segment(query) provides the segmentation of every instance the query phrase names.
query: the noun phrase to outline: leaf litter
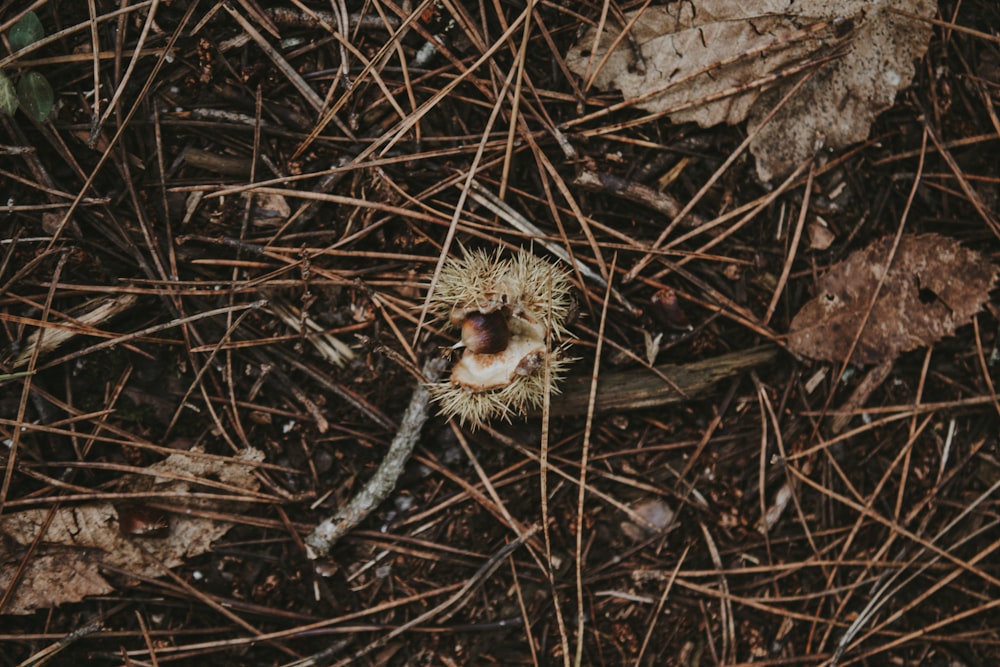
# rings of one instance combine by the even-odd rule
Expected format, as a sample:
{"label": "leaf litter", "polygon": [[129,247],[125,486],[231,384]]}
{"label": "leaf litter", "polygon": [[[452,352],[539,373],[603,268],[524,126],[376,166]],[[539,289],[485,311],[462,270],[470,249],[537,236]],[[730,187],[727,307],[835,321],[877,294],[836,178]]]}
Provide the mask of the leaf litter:
{"label": "leaf litter", "polygon": [[[620,27],[608,25],[596,40],[597,30],[591,28],[565,56],[569,69],[602,90],[617,89],[638,108],[666,115],[674,122],[695,122],[704,127],[748,120],[748,133],[758,132],[749,147],[757,160],[757,174],[764,183],[791,172],[819,148],[838,149],[866,138],[876,116],[893,104],[897,92],[911,83],[915,61],[924,55],[932,33],[929,21],[937,9],[935,0],[822,0],[806,3],[769,0],[753,3],[735,3],[730,0],[701,0],[697,2],[676,2],[624,14],[625,26],[631,25],[627,38],[622,38]],[[765,126],[765,118],[801,77],[793,72],[813,68],[810,78]]]}
{"label": "leaf litter", "polygon": [[846,359],[854,339],[859,339],[850,361],[860,364],[872,364],[891,360],[906,351],[929,345],[951,335],[982,309],[997,278],[997,267],[981,254],[963,246],[953,239],[935,234],[903,235],[890,265],[893,236],[879,239],[830,268],[819,280],[817,296],[803,306],[791,323],[787,342],[791,352],[814,359],[839,362]]}
{"label": "leaf litter", "polygon": [[[110,594],[115,588],[102,574],[102,569],[112,568],[140,577],[160,577],[166,568],[177,567],[187,559],[204,553],[233,526],[230,522],[187,514],[184,510],[237,511],[247,503],[183,497],[197,489],[197,482],[176,477],[199,478],[254,492],[260,487],[254,472],[264,453],[251,447],[234,458],[210,458],[178,452],[147,468],[148,474],[127,476],[123,481],[121,491],[169,496],[176,509],[169,518],[169,529],[162,538],[159,531],[140,538],[124,527],[123,508],[111,502],[96,502],[50,510],[33,509],[0,516],[0,590],[7,590],[13,581],[28,546],[37,539],[39,547],[26,564],[13,593],[2,611],[7,614],[28,614],[35,610],[79,601],[88,596]],[[51,520],[43,536],[37,536],[51,515]]]}
{"label": "leaf litter", "polygon": [[[749,160],[737,160],[712,180],[735,132],[723,125],[702,133],[656,120],[617,130],[618,117],[591,127],[609,141],[532,130],[566,126],[580,115],[554,49],[603,4],[513,3],[445,3],[459,21],[427,68],[405,74],[424,38],[413,31],[422,9],[374,31],[326,20],[374,64],[341,57],[327,27],[282,27],[282,43],[247,3],[234,4],[331,109],[319,113],[230,14],[173,2],[128,19],[97,43],[86,30],[59,37],[59,53],[132,52],[144,23],[154,27],[131,76],[116,76],[116,58],[100,58],[101,77],[135,91],[103,110],[125,116],[133,105],[164,111],[152,121],[90,132],[93,110],[85,97],[93,58],[59,65],[64,122],[3,141],[26,157],[5,159],[19,195],[10,222],[3,328],[14,356],[51,296],[51,325],[72,324],[73,306],[93,294],[146,293],[149,302],[115,324],[140,337],[7,381],[2,394],[10,452],[5,510],[69,505],[31,472],[51,456],[87,462],[106,458],[107,448],[79,451],[87,436],[115,425],[122,443],[164,432],[189,388],[197,388],[178,427],[218,453],[230,442],[262,443],[289,471],[274,477],[275,505],[253,508],[267,524],[239,526],[241,547],[226,555],[224,579],[192,580],[209,565],[207,553],[171,571],[193,587],[173,590],[107,568],[98,570],[118,590],[23,617],[4,617],[4,655],[11,664],[42,662],[48,636],[63,662],[121,658],[145,664],[280,664],[293,653],[346,664],[420,654],[435,663],[556,663],[573,648],[620,663],[693,662],[703,653],[720,662],[779,662],[810,653],[904,663],[910,655],[960,655],[966,664],[996,664],[998,626],[982,611],[997,595],[988,563],[996,543],[992,520],[996,418],[968,325],[947,343],[963,355],[934,355],[924,384],[904,365],[872,400],[894,420],[919,401],[936,403],[914,426],[861,428],[830,448],[834,430],[814,416],[825,404],[859,422],[868,402],[844,403],[841,378],[806,379],[797,365],[760,360],[757,375],[661,408],[641,407],[640,399],[671,389],[627,353],[642,355],[642,331],[664,332],[659,360],[710,361],[758,354],[746,345],[775,333],[754,325],[752,314],[774,294],[773,274],[790,259],[789,224],[805,190],[792,185],[738,227],[726,213],[763,199]],[[553,445],[550,470],[538,464],[539,419],[477,434],[465,458],[448,423],[432,418],[423,432],[424,463],[412,463],[393,500],[328,558],[309,562],[298,534],[340,503],[375,465],[414,383],[405,369],[455,340],[432,328],[419,336],[413,317],[444,246],[492,247],[550,240],[581,268],[599,273],[615,249],[621,267],[659,246],[656,217],[607,187],[592,196],[568,181],[587,159],[596,171],[696,200],[698,214],[727,228],[712,254],[683,259],[689,278],[660,261],[638,272],[628,294],[645,312],[627,315],[612,301],[605,333],[596,328],[603,289],[579,289],[581,354],[596,362],[595,341],[604,341],[589,466],[580,466],[592,374],[582,369],[578,402],[546,425]],[[899,108],[885,146],[867,146],[835,173],[817,171],[805,214],[827,217],[836,259],[873,238],[889,233],[915,176],[925,127],[936,132],[976,191],[990,193],[990,91],[975,63],[993,44],[963,27],[989,26],[995,1],[946,3],[915,97],[929,113]],[[141,336],[144,329],[222,305],[280,296],[333,333],[352,336],[359,358],[342,369],[331,366],[264,307],[237,326],[227,311],[184,326],[192,335]],[[921,232],[960,227],[995,259],[998,245],[969,215],[968,196],[947,175],[941,151],[928,151],[912,225]],[[302,221],[261,222],[248,199],[221,193],[254,186],[244,178],[197,170],[182,157],[191,145],[224,157],[258,163],[261,177],[301,176],[281,189]],[[475,172],[509,211],[538,224],[532,233],[497,226],[478,200],[454,229],[447,224],[464,189],[438,187],[455,170]],[[585,565],[582,597],[573,595],[573,571],[508,549],[547,516],[566,528],[552,532],[552,557]],[[75,212],[85,235],[46,227],[44,215],[86,184],[113,199]],[[673,533],[652,535],[634,518],[644,499],[679,500]],[[545,493],[544,472],[587,476],[584,504],[574,493]],[[510,627],[495,595],[521,587],[525,604],[512,610],[538,637]],[[650,294],[666,284],[676,289],[684,327],[673,327]],[[305,132],[337,109],[359,140],[331,123],[292,160]],[[779,313],[806,300],[793,297],[812,276],[796,271],[780,294]],[[490,478],[507,510],[498,522],[492,501],[463,492]],[[87,3],[62,3],[59,25],[88,25]],[[21,561],[78,550],[41,541],[36,549],[15,545]],[[126,151],[96,170],[89,140]],[[65,265],[38,246],[39,231],[59,234]],[[530,100],[493,73],[514,63]],[[239,118],[255,111],[268,124],[257,142]],[[606,378],[649,378],[608,396]],[[515,53],[504,30],[533,21]],[[995,319],[981,316],[986,349],[996,346]],[[373,163],[365,149],[389,141],[396,149]],[[635,543],[617,523],[625,513],[639,530]],[[509,119],[515,143],[491,141]],[[34,141],[50,131],[69,133],[69,141]],[[221,617],[211,600],[234,605],[235,616]],[[176,35],[175,59],[164,59],[161,46]],[[466,595],[427,597],[464,583]],[[779,500],[789,503],[783,519],[766,509]],[[766,511],[772,525],[764,537],[754,529]],[[55,191],[28,159],[56,176]],[[495,568],[513,555],[524,566]],[[386,102],[407,109],[397,120]],[[815,568],[817,548],[830,557]]]}

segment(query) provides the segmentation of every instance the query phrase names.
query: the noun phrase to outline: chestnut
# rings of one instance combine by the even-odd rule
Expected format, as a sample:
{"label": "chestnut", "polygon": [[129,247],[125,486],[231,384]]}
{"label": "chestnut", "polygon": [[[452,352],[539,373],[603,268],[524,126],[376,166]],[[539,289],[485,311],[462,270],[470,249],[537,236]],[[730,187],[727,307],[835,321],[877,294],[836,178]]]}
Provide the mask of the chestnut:
{"label": "chestnut", "polygon": [[511,333],[506,314],[501,310],[488,313],[474,311],[467,314],[462,323],[462,342],[469,351],[476,354],[496,354],[506,349],[510,341]]}
{"label": "chestnut", "polygon": [[509,420],[541,405],[547,392],[555,392],[571,360],[562,353],[562,346],[552,350],[552,344],[568,333],[565,325],[570,309],[572,285],[565,270],[522,249],[506,259],[499,249],[467,251],[464,258],[445,261],[429,305],[433,311],[461,331],[461,342],[453,346],[466,348],[453,368],[449,379],[433,383],[429,388],[443,415],[457,418],[463,423],[478,428],[494,418]]}

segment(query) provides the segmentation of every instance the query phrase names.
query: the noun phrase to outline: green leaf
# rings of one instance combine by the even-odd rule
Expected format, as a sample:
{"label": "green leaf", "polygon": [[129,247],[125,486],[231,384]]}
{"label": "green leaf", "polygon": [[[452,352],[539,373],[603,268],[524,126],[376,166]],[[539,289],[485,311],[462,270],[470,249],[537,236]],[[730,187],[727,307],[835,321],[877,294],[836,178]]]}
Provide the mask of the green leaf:
{"label": "green leaf", "polygon": [[6,74],[0,71],[0,113],[11,116],[16,112],[19,103],[17,95],[13,84]]}
{"label": "green leaf", "polygon": [[17,87],[17,94],[22,108],[28,115],[41,122],[47,118],[54,105],[54,92],[48,81],[42,74],[32,71],[28,71],[21,78]]}
{"label": "green leaf", "polygon": [[29,11],[10,29],[9,36],[12,51],[16,52],[41,39],[45,33],[44,28],[39,18],[33,11]]}

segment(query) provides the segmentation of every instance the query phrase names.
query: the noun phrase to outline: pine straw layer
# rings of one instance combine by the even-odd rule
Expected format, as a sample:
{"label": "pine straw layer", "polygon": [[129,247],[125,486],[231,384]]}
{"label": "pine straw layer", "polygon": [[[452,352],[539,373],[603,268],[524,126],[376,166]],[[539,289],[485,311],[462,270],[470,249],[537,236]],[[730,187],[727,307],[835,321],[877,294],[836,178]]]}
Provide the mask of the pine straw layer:
{"label": "pine straw layer", "polygon": [[[94,32],[86,24],[89,3],[35,3],[53,42],[4,66],[39,70],[54,84],[61,107],[51,123],[2,118],[2,144],[31,150],[3,156],[0,177],[12,205],[4,209],[0,304],[5,352],[0,398],[4,450],[3,513],[85,503],[89,494],[115,492],[124,472],[165,458],[147,444],[227,455],[252,444],[280,467],[259,473],[268,503],[228,516],[236,525],[210,552],[191,558],[170,578],[140,579],[108,569],[116,593],[0,621],[0,665],[17,665],[79,630],[50,664],[287,664],[318,653],[356,664],[591,664],[595,665],[832,664],[981,665],[1000,662],[997,480],[996,311],[987,312],[955,337],[900,358],[863,406],[847,403],[863,375],[791,358],[721,384],[713,395],[675,407],[552,418],[544,430],[538,417],[472,433],[433,418],[395,496],[317,566],[306,559],[301,537],[364,483],[384,452],[414,384],[410,369],[454,342],[422,308],[441,256],[467,248],[541,246],[483,207],[469,189],[469,173],[583,264],[614,280],[617,298],[575,275],[580,315],[570,327],[575,376],[586,381],[600,349],[599,372],[641,367],[649,338],[664,332],[659,361],[696,361],[775,340],[810,294],[815,274],[871,240],[896,231],[922,163],[907,232],[943,232],[996,257],[1000,64],[1000,14],[991,0],[943,1],[932,44],[913,86],[879,120],[866,144],[828,156],[815,170],[807,220],[823,219],[835,238],[828,250],[790,250],[808,171],[775,197],[756,182],[752,157],[741,155],[701,192],[742,140],[741,128],[676,126],[661,120],[615,129],[640,113],[627,108],[559,132],[560,125],[617,101],[613,94],[582,93],[561,59],[584,25],[600,20],[601,3],[538,3],[525,42],[519,2],[422,3],[406,35],[392,43],[384,26],[409,20],[393,2],[348,2],[322,26],[298,10],[267,15],[253,1],[128,3],[97,1]],[[42,321],[48,332],[122,293],[136,295],[136,305],[31,361],[27,377],[12,365]],[[661,189],[693,212],[667,239],[671,252],[646,255],[670,219],[633,198],[573,184],[584,171]],[[356,352],[338,368],[268,304],[305,314]],[[667,532],[630,527],[627,508],[658,507],[677,511]],[[7,569],[61,548],[42,542],[5,551]],[[545,524],[491,571],[480,570],[505,544]],[[441,50],[424,64],[413,61],[432,33],[445,34]],[[787,262],[791,271],[770,319],[764,317]],[[653,302],[665,287],[679,294],[679,311]],[[779,498],[788,504],[765,532],[757,527]],[[727,213],[774,197],[746,219]],[[403,633],[392,631],[438,606],[443,608]],[[854,418],[839,428],[830,416],[847,405]],[[669,328],[680,316],[692,323],[691,333]],[[631,7],[610,5],[609,22]]]}

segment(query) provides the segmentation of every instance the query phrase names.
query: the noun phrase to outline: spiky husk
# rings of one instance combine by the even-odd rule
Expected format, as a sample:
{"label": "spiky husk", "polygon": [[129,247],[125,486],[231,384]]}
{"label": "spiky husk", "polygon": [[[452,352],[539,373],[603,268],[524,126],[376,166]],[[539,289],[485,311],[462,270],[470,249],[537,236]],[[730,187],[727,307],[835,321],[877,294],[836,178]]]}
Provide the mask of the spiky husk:
{"label": "spiky husk", "polygon": [[[434,383],[429,388],[432,396],[439,405],[441,414],[448,418],[458,418],[462,425],[477,428],[496,418],[510,422],[512,416],[522,416],[530,410],[541,406],[546,393],[544,365],[534,373],[518,377],[504,388],[481,392],[474,392],[463,386],[449,381]],[[551,394],[559,394],[558,384],[572,359],[561,357],[561,350],[549,355],[549,377]]]}
{"label": "spiky husk", "polygon": [[449,317],[457,308],[467,311],[476,310],[491,312],[500,300],[506,298],[508,288],[504,279],[509,270],[509,261],[502,259],[498,248],[493,254],[483,250],[467,251],[463,259],[451,259],[443,265],[431,304],[436,313]]}
{"label": "spiky husk", "polygon": [[515,287],[517,293],[512,295],[512,303],[519,307],[534,320],[543,323],[550,329],[554,338],[559,339],[567,332],[564,325],[571,304],[570,291],[571,287],[566,272],[560,268],[522,249],[512,258],[509,280]]}
{"label": "spiky husk", "polygon": [[567,333],[564,324],[570,308],[570,283],[564,270],[521,248],[511,259],[502,258],[499,250],[492,252],[481,250],[467,251],[464,258],[447,261],[442,268],[432,302],[432,309],[439,314],[450,318],[455,313],[465,314],[472,311],[491,312],[502,306],[509,306],[516,312],[522,312],[527,318],[546,325],[556,339]]}
{"label": "spiky husk", "polygon": [[[493,252],[479,250],[466,252],[464,258],[448,261],[442,268],[432,302],[434,312],[447,318],[453,325],[460,326],[466,316],[475,311],[487,313],[502,309],[507,313],[513,341],[524,337],[540,344],[531,354],[542,354],[549,366],[549,391],[557,392],[556,385],[563,375],[570,360],[561,356],[561,350],[546,352],[548,339],[559,340],[566,332],[565,321],[570,309],[570,282],[564,270],[522,249],[508,259],[503,258],[499,249]],[[430,390],[442,413],[449,418],[457,417],[462,424],[478,427],[498,416],[507,421],[541,405],[546,392],[545,367],[544,363],[532,372],[514,376],[508,385],[480,392],[470,383],[457,382],[453,374],[451,380],[431,385]],[[509,364],[512,370],[522,361],[514,358]]]}

